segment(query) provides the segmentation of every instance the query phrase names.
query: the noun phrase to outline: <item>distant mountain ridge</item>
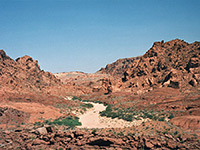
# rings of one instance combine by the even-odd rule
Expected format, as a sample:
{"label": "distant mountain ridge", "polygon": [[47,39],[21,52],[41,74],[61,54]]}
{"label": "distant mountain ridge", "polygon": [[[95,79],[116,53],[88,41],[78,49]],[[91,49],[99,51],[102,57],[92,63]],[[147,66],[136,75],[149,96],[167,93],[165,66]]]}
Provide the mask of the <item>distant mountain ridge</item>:
{"label": "distant mountain ridge", "polygon": [[[81,93],[90,93],[93,91],[102,91],[106,92],[107,88],[109,93],[113,91],[122,91],[131,92],[138,94],[150,91],[156,88],[164,87],[181,88],[179,89],[190,88],[199,88],[200,78],[200,42],[195,42],[190,44],[182,40],[177,39],[167,42],[162,41],[160,42],[155,42],[152,47],[143,56],[121,59],[120,59],[113,63],[108,65],[95,73],[96,74],[87,74],[80,72],[64,73],[56,74],[55,77],[52,73],[41,70],[38,62],[29,56],[20,57],[15,60],[11,59],[3,50],[0,50],[0,85],[1,89],[11,91],[38,92],[61,95],[67,91],[70,92],[77,93],[77,89]],[[62,84],[67,82],[67,85]],[[99,90],[103,88],[103,90]]]}

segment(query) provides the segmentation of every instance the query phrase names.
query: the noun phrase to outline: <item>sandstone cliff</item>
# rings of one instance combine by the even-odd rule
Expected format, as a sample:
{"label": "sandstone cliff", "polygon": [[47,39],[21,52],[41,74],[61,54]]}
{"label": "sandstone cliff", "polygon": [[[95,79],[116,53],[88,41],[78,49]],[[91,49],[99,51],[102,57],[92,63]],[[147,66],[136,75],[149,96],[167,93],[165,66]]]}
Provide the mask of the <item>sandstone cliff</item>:
{"label": "sandstone cliff", "polygon": [[168,87],[185,89],[183,88],[193,88],[191,87],[199,88],[200,78],[200,42],[195,42],[190,44],[182,40],[177,39],[167,42],[162,41],[160,42],[155,42],[153,45],[143,56],[139,57],[122,59],[118,60],[112,64],[107,65],[106,68],[102,68],[98,73],[107,73],[120,78],[119,82],[123,82],[118,85],[122,89],[126,89],[137,94],[141,93],[146,92],[155,88],[167,86]]}

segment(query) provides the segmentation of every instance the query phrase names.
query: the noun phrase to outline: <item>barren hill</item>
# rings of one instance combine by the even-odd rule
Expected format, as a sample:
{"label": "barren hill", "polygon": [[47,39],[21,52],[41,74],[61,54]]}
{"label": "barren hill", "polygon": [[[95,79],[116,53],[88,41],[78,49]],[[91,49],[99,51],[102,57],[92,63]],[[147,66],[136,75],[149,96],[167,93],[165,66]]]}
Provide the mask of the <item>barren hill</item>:
{"label": "barren hill", "polygon": [[117,61],[112,64],[107,65],[106,68],[102,68],[98,73],[107,73],[117,77],[121,78],[122,84],[122,88],[128,89],[138,94],[150,90],[154,88],[167,86],[174,88],[186,88],[195,87],[199,89],[200,77],[200,42],[195,42],[190,44],[182,40],[177,39],[167,42],[162,41],[160,42],[155,42],[151,48],[141,57],[121,59]]}
{"label": "barren hill", "polygon": [[52,73],[41,70],[38,62],[29,56],[25,56],[18,58],[15,60],[11,59],[3,50],[0,50],[0,122],[14,123],[14,124],[22,122],[31,122],[38,121],[38,119],[43,118],[47,119],[49,118],[53,118],[55,119],[61,116],[60,110],[52,106],[60,105],[62,104],[68,106],[79,105],[78,103],[76,104],[63,98],[67,95],[67,91],[60,80],[55,77]]}
{"label": "barren hill", "polygon": [[13,90],[20,91],[30,91],[35,92],[42,91],[46,88],[50,88],[49,87],[61,85],[61,84],[60,80],[55,77],[52,73],[41,70],[39,65],[37,64],[39,63],[29,56],[24,56],[20,58],[17,58],[16,61],[15,61],[8,56],[6,54],[3,50],[0,50],[0,79],[1,77],[0,84],[3,88],[4,86],[4,90],[8,90],[13,91]]}
{"label": "barren hill", "polygon": [[[119,149],[199,149],[200,129],[200,42],[195,42],[190,44],[182,40],[177,39],[167,42],[155,42],[152,47],[142,56],[122,59],[110,64],[93,74],[89,74],[81,72],[67,72],[54,74],[41,70],[38,62],[29,56],[25,56],[14,60],[7,56],[3,50],[0,50],[0,127],[0,144],[1,148],[12,149],[19,147],[26,149],[48,149],[52,148],[57,149],[109,149],[110,147]],[[79,129],[71,130],[61,124],[72,123],[79,120],[75,116],[85,112],[89,112],[82,115],[83,122],[89,118],[90,126],[96,120],[94,116],[103,117],[109,117],[103,120],[105,124],[109,124],[110,129],[92,130]],[[94,106],[102,106],[106,109],[98,113],[99,108],[91,109],[92,102],[101,103],[105,105],[99,104]],[[114,128],[113,120],[118,127],[122,127],[116,120],[120,121],[124,126],[124,121],[130,126],[125,128]],[[141,122],[133,127],[130,122]]]}

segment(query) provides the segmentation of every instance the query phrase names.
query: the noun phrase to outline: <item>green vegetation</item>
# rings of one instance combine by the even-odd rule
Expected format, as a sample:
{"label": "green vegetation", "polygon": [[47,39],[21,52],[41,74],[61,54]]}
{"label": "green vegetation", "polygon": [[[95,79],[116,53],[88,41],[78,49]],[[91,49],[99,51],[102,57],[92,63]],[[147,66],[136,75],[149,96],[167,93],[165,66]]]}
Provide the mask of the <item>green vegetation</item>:
{"label": "green vegetation", "polygon": [[[130,121],[130,122],[134,120],[134,119],[138,120],[145,119],[149,118],[149,119],[157,121],[165,121],[166,118],[170,119],[174,118],[174,114],[166,111],[165,112],[162,108],[160,111],[154,110],[148,110],[142,109],[144,110],[139,110],[136,108],[131,107],[127,108],[124,108],[114,107],[114,105],[112,105],[108,104],[106,110],[99,113],[101,114],[99,115],[109,117],[113,119],[115,118],[122,119],[126,121]],[[80,105],[83,110],[86,111],[87,108],[92,108],[93,106],[94,105],[90,104],[85,103]],[[92,102],[88,100],[83,100],[75,96],[71,99],[74,100],[78,100],[84,102]],[[101,101],[95,101],[95,103],[103,104],[102,103]]]}
{"label": "green vegetation", "polygon": [[171,112],[168,118],[169,119],[175,118],[174,117],[174,116]]}
{"label": "green vegetation", "polygon": [[84,103],[86,104],[82,104],[81,107],[88,108],[92,108],[93,106],[93,105],[89,103]]}
{"label": "green vegetation", "polygon": [[133,119],[132,115],[128,114],[124,114],[123,111],[124,110],[119,109],[117,112],[115,108],[114,112],[113,110],[110,104],[109,104],[106,109],[105,111],[100,112],[101,117],[102,116],[111,117],[112,119],[117,118],[122,119],[128,121],[132,121],[132,117]]}
{"label": "green vegetation", "polygon": [[98,129],[93,129],[92,134],[96,134],[97,130]]}
{"label": "green vegetation", "polygon": [[81,126],[81,122],[80,124],[79,119],[80,118],[76,117],[69,116],[65,118],[59,118],[53,121],[49,120],[46,120],[42,122],[35,122],[35,124],[33,125],[39,126],[43,124],[54,125],[64,125],[69,127],[70,128],[74,128],[76,126]]}
{"label": "green vegetation", "polygon": [[166,112],[162,110],[163,111],[156,111],[150,110],[152,111],[144,110],[137,110],[133,108],[128,108],[124,109],[120,108],[114,108],[114,106],[110,105],[108,105],[105,111],[100,112],[100,115],[103,116],[109,117],[113,119],[114,118],[122,119],[128,121],[133,121],[133,119],[140,120],[143,118],[143,119],[147,119],[148,118],[156,121],[165,121],[165,118],[169,118],[170,119],[174,118],[174,115],[172,113]]}
{"label": "green vegetation", "polygon": [[165,117],[162,117],[157,120],[159,121],[164,121],[165,119]]}
{"label": "green vegetation", "polygon": [[81,99],[75,96],[73,96],[72,100],[77,100],[81,101]]}

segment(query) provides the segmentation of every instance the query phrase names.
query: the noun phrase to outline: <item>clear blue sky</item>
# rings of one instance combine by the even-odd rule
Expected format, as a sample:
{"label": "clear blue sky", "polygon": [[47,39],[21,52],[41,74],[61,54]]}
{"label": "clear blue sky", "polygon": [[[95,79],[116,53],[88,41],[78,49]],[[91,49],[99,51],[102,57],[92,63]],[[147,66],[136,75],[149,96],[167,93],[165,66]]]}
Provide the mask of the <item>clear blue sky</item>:
{"label": "clear blue sky", "polygon": [[200,41],[200,0],[0,0],[0,49],[4,49],[11,58],[15,59],[24,55],[29,55],[39,61],[41,68],[47,71],[56,72],[82,71],[87,72],[95,72],[106,64],[111,63],[120,58],[132,57],[142,55],[151,47],[154,41],[159,41],[163,40],[167,41],[178,38],[182,39],[188,42]]}

